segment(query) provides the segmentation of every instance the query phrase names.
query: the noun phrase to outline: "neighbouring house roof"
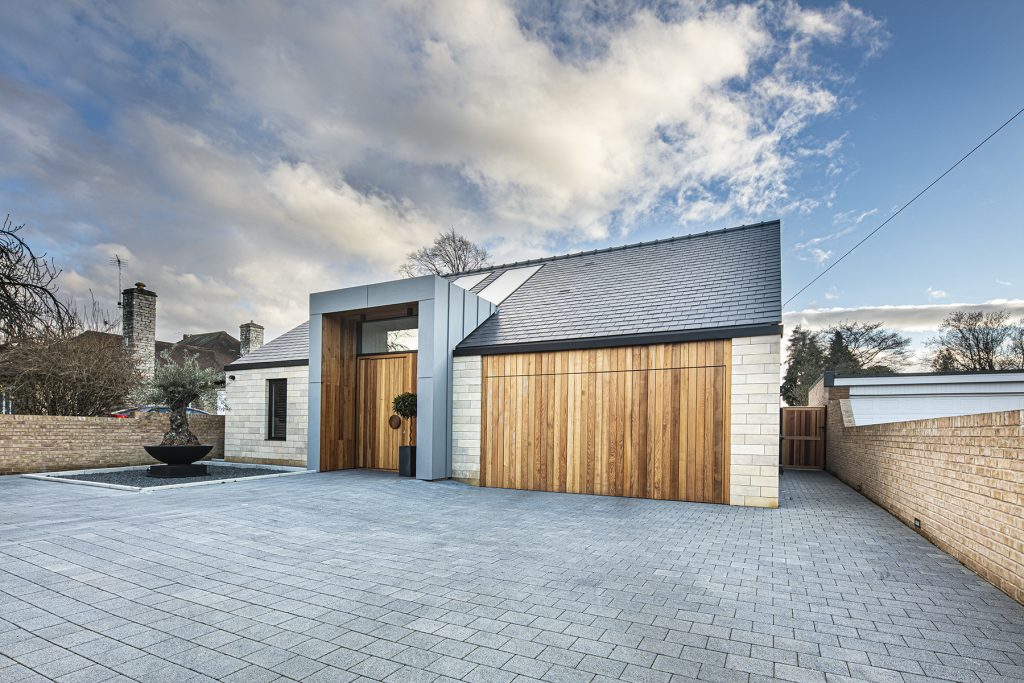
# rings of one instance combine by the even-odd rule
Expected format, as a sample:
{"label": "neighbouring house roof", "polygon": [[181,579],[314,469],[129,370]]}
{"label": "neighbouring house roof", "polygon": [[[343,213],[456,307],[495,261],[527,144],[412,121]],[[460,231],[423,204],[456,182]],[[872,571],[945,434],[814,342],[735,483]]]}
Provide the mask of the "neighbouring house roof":
{"label": "neighbouring house roof", "polygon": [[682,339],[699,332],[714,336],[751,336],[777,331],[781,323],[781,280],[780,225],[778,220],[649,242],[509,264],[450,276],[452,281],[475,274],[487,274],[470,290],[487,298],[486,288],[507,271],[529,268],[538,270],[501,302],[498,311],[460,343],[456,349],[462,353],[532,346],[539,349],[572,341],[589,341],[597,346],[619,338],[643,338],[650,341]]}
{"label": "neighbouring house roof", "polygon": [[[155,341],[155,352],[157,364],[162,363],[161,355],[165,351],[169,351],[173,360],[178,363],[182,361],[186,353],[196,356],[200,368],[209,368],[221,371],[225,365],[237,359],[240,354],[240,342],[229,334],[223,331],[187,335],[179,342]],[[117,344],[122,344],[122,335],[92,331],[83,332],[82,337],[96,337],[110,340]]]}
{"label": "neighbouring house roof", "polygon": [[308,320],[275,339],[224,367],[225,370],[234,370],[308,365],[309,345]]}

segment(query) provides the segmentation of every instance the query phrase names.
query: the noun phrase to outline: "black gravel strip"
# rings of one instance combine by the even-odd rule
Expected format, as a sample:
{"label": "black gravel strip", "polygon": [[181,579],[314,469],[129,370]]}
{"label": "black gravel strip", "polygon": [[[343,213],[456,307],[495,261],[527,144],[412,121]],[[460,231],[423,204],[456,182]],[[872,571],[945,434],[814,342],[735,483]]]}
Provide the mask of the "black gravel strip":
{"label": "black gravel strip", "polygon": [[100,472],[61,476],[58,478],[81,480],[100,483],[149,488],[178,484],[268,475],[292,471],[280,469],[245,467],[233,467],[213,465],[208,465],[208,475],[195,477],[165,478],[147,477],[147,470],[124,470],[109,472]]}

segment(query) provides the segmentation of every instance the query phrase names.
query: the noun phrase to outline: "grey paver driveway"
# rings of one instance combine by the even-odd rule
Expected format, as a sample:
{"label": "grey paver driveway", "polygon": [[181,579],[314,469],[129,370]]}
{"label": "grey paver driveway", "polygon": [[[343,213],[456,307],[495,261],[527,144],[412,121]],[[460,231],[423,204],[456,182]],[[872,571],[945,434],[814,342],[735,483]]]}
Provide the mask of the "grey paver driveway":
{"label": "grey paver driveway", "polygon": [[214,679],[254,683],[282,678],[323,681],[677,681],[681,680],[906,681],[929,679],[1004,681],[1024,678],[1024,609],[826,473],[787,473],[783,480],[783,509],[771,511],[693,504],[476,489],[453,483],[423,483],[370,472],[341,472],[144,494],[128,493],[7,477],[0,480],[0,679],[187,681]]}

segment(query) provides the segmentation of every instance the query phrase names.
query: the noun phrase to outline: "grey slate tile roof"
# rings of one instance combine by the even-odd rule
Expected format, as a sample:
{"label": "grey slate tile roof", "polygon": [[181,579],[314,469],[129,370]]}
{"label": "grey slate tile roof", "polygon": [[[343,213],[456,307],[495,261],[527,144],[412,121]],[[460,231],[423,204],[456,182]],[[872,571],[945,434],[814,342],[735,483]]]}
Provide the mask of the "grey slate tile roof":
{"label": "grey slate tile roof", "polygon": [[[498,266],[471,291],[480,292],[503,271],[530,265],[542,265],[539,271],[499,305],[498,311],[459,344],[459,349],[630,335],[697,331],[728,327],[781,324],[781,268],[779,220],[621,247]],[[449,276],[455,280],[466,273]]]}
{"label": "grey slate tile roof", "polygon": [[239,358],[224,369],[242,369],[246,366],[253,364],[259,364],[263,367],[272,367],[276,362],[285,365],[297,365],[300,361],[308,363],[309,345],[308,320],[289,331],[283,334],[261,347]]}

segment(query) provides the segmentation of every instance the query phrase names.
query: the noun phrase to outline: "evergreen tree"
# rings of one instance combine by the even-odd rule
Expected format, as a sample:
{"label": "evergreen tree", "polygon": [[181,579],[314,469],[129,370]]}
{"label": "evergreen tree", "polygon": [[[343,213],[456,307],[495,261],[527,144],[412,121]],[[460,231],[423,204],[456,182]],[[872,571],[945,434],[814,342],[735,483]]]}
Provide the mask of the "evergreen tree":
{"label": "evergreen tree", "polygon": [[792,406],[807,405],[809,389],[824,370],[824,353],[817,334],[798,326],[792,332],[787,348],[787,366],[781,389],[782,396],[786,403]]}
{"label": "evergreen tree", "polygon": [[828,349],[825,358],[825,367],[832,372],[841,373],[855,373],[863,369],[861,364],[846,342],[842,331],[834,328],[831,332]]}

